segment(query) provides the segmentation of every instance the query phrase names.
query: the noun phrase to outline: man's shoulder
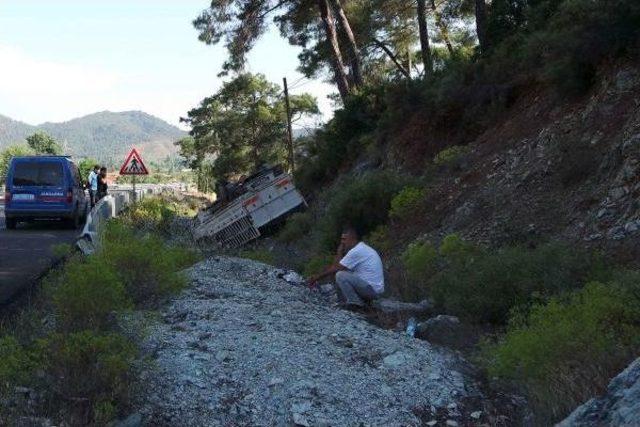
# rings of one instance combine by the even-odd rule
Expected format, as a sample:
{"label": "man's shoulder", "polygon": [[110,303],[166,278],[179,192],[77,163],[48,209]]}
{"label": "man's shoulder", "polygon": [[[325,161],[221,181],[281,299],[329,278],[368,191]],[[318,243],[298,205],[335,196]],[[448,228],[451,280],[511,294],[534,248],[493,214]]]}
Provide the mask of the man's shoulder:
{"label": "man's shoulder", "polygon": [[381,258],[380,255],[376,249],[370,246],[363,242],[363,245],[361,251],[365,254],[370,257]]}
{"label": "man's shoulder", "polygon": [[354,249],[358,248],[357,249],[357,251],[363,254],[379,256],[377,250],[372,247],[364,242],[360,242]]}

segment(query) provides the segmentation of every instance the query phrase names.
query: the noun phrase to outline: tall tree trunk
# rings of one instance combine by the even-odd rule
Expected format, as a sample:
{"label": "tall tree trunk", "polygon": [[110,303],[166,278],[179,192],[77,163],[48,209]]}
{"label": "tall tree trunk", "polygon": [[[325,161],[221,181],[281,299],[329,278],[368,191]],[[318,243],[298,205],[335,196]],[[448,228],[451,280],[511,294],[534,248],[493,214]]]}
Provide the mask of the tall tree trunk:
{"label": "tall tree trunk", "polygon": [[450,55],[454,53],[452,44],[450,40],[448,28],[446,24],[442,19],[441,13],[437,11],[437,7],[435,3],[435,0],[431,0],[431,6],[435,17],[435,21],[437,26],[441,33],[442,38],[446,45]]}
{"label": "tall tree trunk", "polygon": [[428,31],[426,15],[426,0],[417,0],[417,14],[418,18],[420,42],[421,46],[421,51],[424,67],[424,72],[426,78],[433,73],[433,67]]}
{"label": "tall tree trunk", "polygon": [[341,97],[344,101],[350,92],[349,85],[339,44],[337,35],[336,26],[328,4],[326,0],[318,0],[318,5],[320,10],[320,14],[324,27],[327,39],[331,52],[330,58],[332,67],[334,72],[334,77]]}
{"label": "tall tree trunk", "polygon": [[353,32],[348,19],[341,4],[340,0],[329,0],[337,16],[337,19],[346,37],[347,43],[347,50],[352,71],[354,84],[357,86],[361,86],[363,82],[363,78],[361,68],[361,64],[358,46]]}
{"label": "tall tree trunk", "polygon": [[488,39],[487,28],[488,23],[487,20],[487,8],[485,0],[475,0],[475,7],[476,27],[478,39],[479,39],[480,49],[482,53],[486,53],[490,47],[490,43]]}

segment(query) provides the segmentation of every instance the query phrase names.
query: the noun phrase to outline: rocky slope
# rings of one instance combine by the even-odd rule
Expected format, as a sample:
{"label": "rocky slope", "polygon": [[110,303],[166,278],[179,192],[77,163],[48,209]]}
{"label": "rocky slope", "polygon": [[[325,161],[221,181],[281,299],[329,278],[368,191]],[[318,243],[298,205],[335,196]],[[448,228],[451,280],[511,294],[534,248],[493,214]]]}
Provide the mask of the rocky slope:
{"label": "rocky slope", "polygon": [[479,402],[481,397],[475,383],[463,373],[465,363],[454,354],[423,341],[409,338],[400,333],[381,329],[366,322],[362,316],[333,307],[321,293],[287,283],[275,269],[252,261],[230,258],[212,258],[196,265],[189,272],[193,285],[162,311],[163,321],[149,328],[143,347],[153,361],[142,375],[142,395],[137,406],[146,425],[210,426],[225,425],[332,425],[411,426],[438,419],[451,425],[478,423],[485,414],[468,402]]}
{"label": "rocky slope", "polygon": [[454,232],[475,241],[497,246],[506,244],[549,238],[573,241],[582,245],[602,248],[631,262],[640,258],[640,206],[637,201],[640,190],[640,67],[636,63],[603,71],[598,78],[601,83],[586,97],[576,100],[559,99],[541,89],[526,96],[510,109],[507,117],[469,144],[469,153],[438,174],[430,189],[428,222],[416,226],[434,240]]}

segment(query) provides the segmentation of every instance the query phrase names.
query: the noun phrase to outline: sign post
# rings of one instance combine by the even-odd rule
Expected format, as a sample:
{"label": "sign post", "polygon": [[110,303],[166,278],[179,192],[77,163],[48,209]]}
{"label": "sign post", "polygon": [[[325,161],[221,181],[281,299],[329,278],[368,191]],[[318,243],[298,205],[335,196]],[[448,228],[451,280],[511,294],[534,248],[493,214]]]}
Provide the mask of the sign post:
{"label": "sign post", "polygon": [[120,170],[120,175],[132,175],[133,193],[133,199],[134,203],[137,199],[136,184],[136,179],[138,175],[148,175],[149,173],[140,155],[135,148],[130,152]]}

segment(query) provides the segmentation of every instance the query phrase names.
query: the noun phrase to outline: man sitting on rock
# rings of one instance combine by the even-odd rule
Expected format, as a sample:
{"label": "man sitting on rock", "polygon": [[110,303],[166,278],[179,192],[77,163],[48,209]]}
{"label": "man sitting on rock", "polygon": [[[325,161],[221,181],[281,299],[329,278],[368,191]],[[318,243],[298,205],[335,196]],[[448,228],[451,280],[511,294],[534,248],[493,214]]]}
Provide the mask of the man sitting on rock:
{"label": "man sitting on rock", "polygon": [[326,268],[323,272],[308,279],[309,286],[315,286],[318,281],[334,274],[340,300],[349,308],[361,308],[384,292],[384,278],[382,261],[376,250],[361,241],[359,232],[353,227],[344,227],[341,237],[341,242],[338,248],[334,264]]}

